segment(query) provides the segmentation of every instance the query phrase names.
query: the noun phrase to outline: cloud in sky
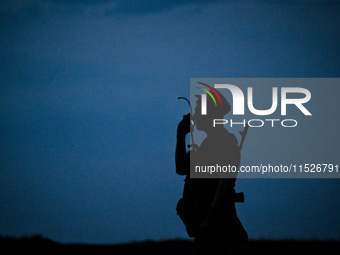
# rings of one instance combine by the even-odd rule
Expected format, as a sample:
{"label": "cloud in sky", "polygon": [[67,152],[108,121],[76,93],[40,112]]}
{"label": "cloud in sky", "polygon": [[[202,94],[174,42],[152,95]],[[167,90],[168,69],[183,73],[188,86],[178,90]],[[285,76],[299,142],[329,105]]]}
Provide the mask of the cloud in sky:
{"label": "cloud in sky", "polygon": [[37,14],[37,12],[50,14],[52,12],[56,13],[61,12],[67,13],[70,12],[75,12],[87,11],[88,9],[92,9],[92,11],[107,15],[108,14],[116,15],[120,14],[127,15],[142,15],[169,10],[174,7],[182,5],[193,4],[207,4],[215,2],[225,2],[231,0],[214,0],[210,1],[204,0],[188,0],[184,1],[176,0],[171,1],[163,0],[148,0],[144,1],[118,0],[113,1],[107,0],[69,0],[71,1],[63,0],[59,1],[55,0],[48,0],[44,1],[40,0],[31,0],[23,1],[17,0],[11,1],[5,0],[0,3],[0,13],[9,13],[13,15],[28,14],[28,15]]}
{"label": "cloud in sky", "polygon": [[[0,3],[0,11],[2,15],[7,14],[6,17],[18,17],[21,15],[32,15],[58,13],[77,13],[91,9],[92,12],[103,15],[146,15],[166,11],[176,7],[193,4],[198,5],[205,5],[214,3],[231,2],[238,2],[233,0],[174,0],[170,1],[166,0],[146,0],[142,1],[134,0],[58,0],[28,0],[24,1],[20,0],[5,0]],[[289,0],[285,1],[261,0],[252,0],[256,2],[275,5],[290,5],[323,8],[321,7],[339,6],[340,1],[334,0],[299,0],[293,1]]]}
{"label": "cloud in sky", "polygon": [[[93,18],[99,18],[103,17],[110,18],[123,18],[139,16],[146,16],[154,14],[161,14],[168,13],[173,10],[178,10],[184,7],[195,7],[199,11],[205,9],[217,4],[221,4],[228,8],[233,9],[233,5],[244,4],[234,0],[175,0],[171,1],[165,0],[146,0],[142,1],[134,0],[62,0],[4,0],[0,2],[0,28],[9,28],[13,25],[20,24],[24,24],[28,22],[42,22],[56,16],[60,17],[81,15]],[[264,9],[271,7],[275,8],[279,6],[286,8],[296,8],[302,10],[307,9],[313,12],[313,10],[335,10],[340,8],[340,1],[336,0],[299,0],[293,1],[253,0],[247,1],[246,5],[262,5]],[[194,9],[190,9],[187,15],[191,15]]]}

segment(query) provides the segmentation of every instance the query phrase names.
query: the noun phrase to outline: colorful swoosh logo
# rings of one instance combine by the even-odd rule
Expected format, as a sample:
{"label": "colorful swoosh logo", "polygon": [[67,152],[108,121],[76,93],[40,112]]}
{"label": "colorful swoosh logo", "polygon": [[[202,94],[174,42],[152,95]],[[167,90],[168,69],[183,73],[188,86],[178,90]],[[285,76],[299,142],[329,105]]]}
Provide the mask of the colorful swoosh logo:
{"label": "colorful swoosh logo", "polygon": [[[197,82],[205,86],[211,90],[217,97],[222,107],[222,102],[220,97],[215,89],[209,85],[201,82]],[[197,88],[202,90],[206,92],[213,100],[215,104],[216,107],[217,105],[217,103],[214,97],[211,92],[210,93],[207,89],[198,87]]]}

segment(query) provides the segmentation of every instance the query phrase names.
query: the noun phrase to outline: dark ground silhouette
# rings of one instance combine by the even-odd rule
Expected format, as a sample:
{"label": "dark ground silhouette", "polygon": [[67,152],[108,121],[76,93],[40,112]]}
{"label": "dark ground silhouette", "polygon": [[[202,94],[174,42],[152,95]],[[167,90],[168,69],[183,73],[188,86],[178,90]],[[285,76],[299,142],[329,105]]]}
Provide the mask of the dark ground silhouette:
{"label": "dark ground silhouette", "polygon": [[[31,237],[16,238],[6,237],[0,237],[1,254],[15,254],[19,252],[38,254],[92,254],[131,255],[143,254],[154,255],[169,255],[176,254],[180,255],[185,254],[189,255],[194,254],[193,250],[194,246],[193,242],[189,240],[171,240],[155,242],[150,241],[113,245],[99,245],[77,244],[63,244],[38,236]],[[271,241],[262,240],[254,241],[250,240],[246,245],[237,248],[231,249],[228,254],[233,255],[243,255],[254,254],[258,255],[281,254],[334,254],[334,251],[339,251],[340,247],[340,241],[297,241],[293,240]]]}

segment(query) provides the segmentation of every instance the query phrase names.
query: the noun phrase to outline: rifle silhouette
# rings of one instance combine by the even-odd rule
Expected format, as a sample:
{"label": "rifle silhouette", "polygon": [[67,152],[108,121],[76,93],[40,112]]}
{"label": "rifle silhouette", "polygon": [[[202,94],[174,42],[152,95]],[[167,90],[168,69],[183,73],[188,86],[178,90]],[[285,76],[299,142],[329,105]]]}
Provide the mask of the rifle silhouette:
{"label": "rifle silhouette", "polygon": [[[245,140],[245,138],[248,132],[249,127],[248,123],[244,128],[244,130],[243,131],[239,131],[239,132],[241,136],[241,140],[239,145],[239,149],[241,152],[243,145],[243,144]],[[234,193],[234,201],[237,202],[244,202],[244,193],[242,192],[238,192],[240,193]]]}
{"label": "rifle silhouette", "polygon": [[241,151],[243,146],[243,144],[245,140],[245,138],[247,134],[249,127],[249,125],[247,124],[244,129],[243,131],[239,131],[240,134],[242,138],[241,139],[239,146],[239,150]]}

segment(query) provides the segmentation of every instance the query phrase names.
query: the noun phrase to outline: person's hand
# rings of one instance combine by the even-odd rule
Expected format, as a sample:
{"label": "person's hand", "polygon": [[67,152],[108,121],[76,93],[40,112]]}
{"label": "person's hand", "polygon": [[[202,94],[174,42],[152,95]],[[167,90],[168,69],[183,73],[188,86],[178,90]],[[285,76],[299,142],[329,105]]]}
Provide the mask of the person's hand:
{"label": "person's hand", "polygon": [[183,116],[183,118],[178,125],[177,131],[177,135],[182,136],[184,136],[190,132],[190,125],[191,127],[190,120],[190,113],[187,113],[189,114]]}

